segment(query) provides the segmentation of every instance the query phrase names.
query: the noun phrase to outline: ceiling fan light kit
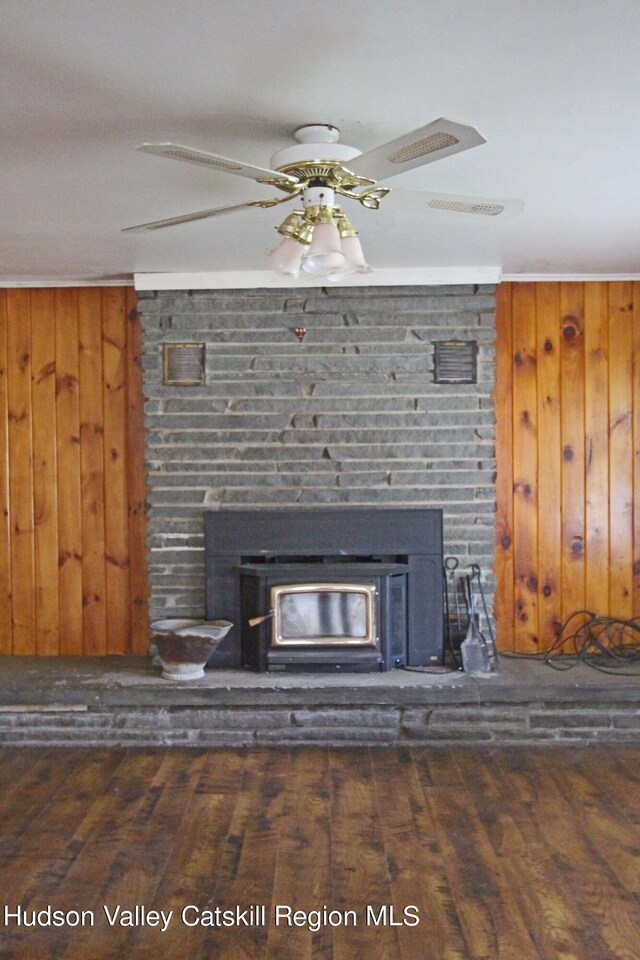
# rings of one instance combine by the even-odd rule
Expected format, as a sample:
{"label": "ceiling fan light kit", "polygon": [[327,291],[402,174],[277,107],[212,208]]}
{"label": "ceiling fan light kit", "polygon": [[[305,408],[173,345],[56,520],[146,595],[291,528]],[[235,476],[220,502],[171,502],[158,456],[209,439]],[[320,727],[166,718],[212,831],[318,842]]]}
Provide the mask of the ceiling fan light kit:
{"label": "ceiling fan light kit", "polygon": [[336,280],[361,272],[369,272],[356,231],[339,206],[335,204],[335,190],[312,180],[313,185],[302,192],[303,210],[294,210],[276,229],[284,238],[278,246],[266,254],[268,266],[277,272],[297,279],[301,269],[310,275],[321,276]]}
{"label": "ceiling fan light kit", "polygon": [[[266,253],[267,265],[276,273],[298,279],[300,271],[336,282],[359,273],[370,273],[357,232],[336,201],[336,195],[357,201],[366,208],[376,210],[391,190],[377,183],[408,170],[482,144],[486,140],[472,127],[442,118],[363,154],[355,148],[339,143],[339,130],[332,125],[322,124],[305,125],[294,132],[296,143],[277,152],[271,157],[271,169],[265,169],[189,147],[172,144],[144,144],[137,148],[144,152],[197,164],[252,179],[259,183],[280,189],[286,196],[234,204],[130,227],[127,231],[152,230],[221,215],[252,206],[268,208],[299,197],[303,209],[294,209],[276,229],[283,238],[277,246]],[[453,213],[489,216],[512,215],[522,210],[523,202],[410,191],[426,199],[426,208]]]}
{"label": "ceiling fan light kit", "polygon": [[[371,269],[366,262],[357,232],[340,207],[334,204],[334,192],[327,188],[311,188],[303,193],[304,210],[294,210],[276,229],[284,238],[277,247],[266,253],[267,265],[275,272],[298,279],[301,269],[311,275],[322,276],[334,282],[359,273],[369,273]],[[327,200],[327,203],[315,203],[317,199]]]}

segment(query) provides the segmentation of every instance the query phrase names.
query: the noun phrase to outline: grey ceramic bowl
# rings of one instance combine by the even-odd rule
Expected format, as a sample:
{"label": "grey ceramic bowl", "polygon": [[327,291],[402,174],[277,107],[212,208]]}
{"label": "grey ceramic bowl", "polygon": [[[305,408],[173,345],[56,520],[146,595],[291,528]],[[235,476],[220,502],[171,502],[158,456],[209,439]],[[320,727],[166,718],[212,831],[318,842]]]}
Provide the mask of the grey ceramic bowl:
{"label": "grey ceramic bowl", "polygon": [[157,649],[162,668],[162,677],[181,681],[198,679],[204,677],[204,668],[211,655],[234,624],[226,620],[207,621],[170,619],[157,621],[151,624],[154,643]]}

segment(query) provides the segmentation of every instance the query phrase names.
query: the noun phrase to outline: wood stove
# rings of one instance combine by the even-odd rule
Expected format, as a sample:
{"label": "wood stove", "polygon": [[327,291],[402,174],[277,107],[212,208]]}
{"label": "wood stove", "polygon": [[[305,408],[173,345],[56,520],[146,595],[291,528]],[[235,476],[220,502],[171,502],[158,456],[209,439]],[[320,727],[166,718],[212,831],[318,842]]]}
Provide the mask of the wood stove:
{"label": "wood stove", "polygon": [[253,610],[259,612],[257,617],[243,618],[241,633],[244,665],[258,670],[362,672],[391,668],[406,663],[407,628],[406,602],[407,592],[407,564],[401,563],[389,564],[380,559],[326,558],[313,557],[311,562],[240,564],[241,606],[243,613]]}
{"label": "wood stove", "polygon": [[207,618],[227,618],[236,624],[210,662],[210,666],[240,666],[261,671],[306,671],[357,672],[392,669],[397,666],[439,664],[443,656],[442,576],[442,514],[438,509],[353,507],[274,510],[218,510],[205,513],[205,543]]}

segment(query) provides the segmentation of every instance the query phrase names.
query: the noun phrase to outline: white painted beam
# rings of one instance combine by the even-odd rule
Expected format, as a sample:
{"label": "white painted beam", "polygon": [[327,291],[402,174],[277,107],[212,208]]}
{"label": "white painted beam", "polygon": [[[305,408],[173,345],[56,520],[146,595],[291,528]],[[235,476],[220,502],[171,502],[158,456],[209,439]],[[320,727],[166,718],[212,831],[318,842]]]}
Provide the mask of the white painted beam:
{"label": "white painted beam", "polygon": [[136,273],[134,277],[136,290],[231,289],[272,288],[290,288],[353,287],[482,284],[495,284],[500,282],[500,268],[496,266],[481,267],[381,269],[368,274],[356,275],[334,284],[323,277],[314,277],[306,274],[298,279],[280,276],[270,271],[244,271],[181,273]]}

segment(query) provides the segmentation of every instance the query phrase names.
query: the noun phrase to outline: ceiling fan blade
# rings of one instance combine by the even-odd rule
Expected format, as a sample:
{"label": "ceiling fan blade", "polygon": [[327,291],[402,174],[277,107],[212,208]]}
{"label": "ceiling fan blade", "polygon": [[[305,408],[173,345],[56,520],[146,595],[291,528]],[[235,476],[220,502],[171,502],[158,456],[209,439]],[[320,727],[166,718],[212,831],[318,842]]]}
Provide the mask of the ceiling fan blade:
{"label": "ceiling fan blade", "polygon": [[122,232],[139,232],[163,228],[231,213],[242,208],[256,205],[256,201],[250,201],[242,203],[224,206],[175,217],[137,225],[123,229]]}
{"label": "ceiling fan blade", "polygon": [[189,162],[255,180],[262,180],[266,178],[273,180],[279,180],[292,184],[298,184],[297,178],[268,169],[254,166],[243,162],[213,154],[209,152],[185,146],[169,143],[161,143],[157,144],[145,143],[136,148],[140,151],[171,159]]}
{"label": "ceiling fan blade", "polygon": [[448,213],[471,215],[504,219],[518,215],[524,210],[525,205],[524,201],[516,199],[478,197],[472,196],[440,193],[427,191],[394,189],[390,195],[392,199],[404,201],[404,205],[420,212],[426,207],[432,210]]}
{"label": "ceiling fan blade", "polygon": [[357,157],[345,165],[355,174],[368,177],[378,181],[384,180],[421,165],[432,162],[487,142],[474,127],[449,120],[445,118],[441,118],[429,124],[393,140]]}

